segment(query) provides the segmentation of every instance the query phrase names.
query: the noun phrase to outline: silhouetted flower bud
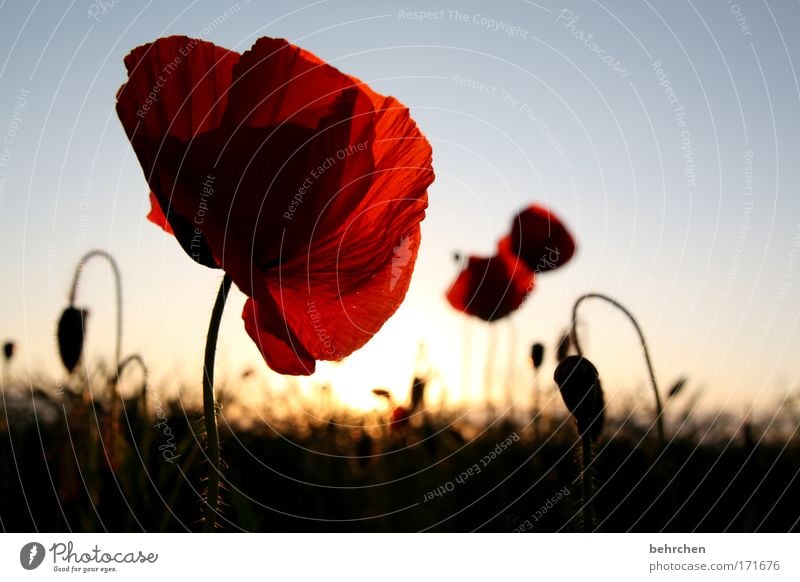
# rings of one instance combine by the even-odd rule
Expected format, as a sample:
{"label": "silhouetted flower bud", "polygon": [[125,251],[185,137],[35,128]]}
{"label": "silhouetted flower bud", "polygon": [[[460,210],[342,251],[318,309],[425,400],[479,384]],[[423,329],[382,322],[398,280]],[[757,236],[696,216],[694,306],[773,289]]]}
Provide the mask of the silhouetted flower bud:
{"label": "silhouetted flower bud", "polygon": [[88,316],[88,311],[70,306],[65,309],[60,318],[58,325],[57,334],[59,353],[62,361],[68,372],[72,372],[80,360],[83,349],[85,332],[85,320]]}
{"label": "silhouetted flower bud", "polygon": [[392,399],[391,393],[387,390],[382,388],[374,388],[376,389],[372,389],[373,394],[379,397],[384,398],[388,401],[391,401]]}
{"label": "silhouetted flower bud", "polygon": [[424,394],[426,385],[426,381],[422,378],[416,376],[413,381],[410,393],[410,410],[415,411],[421,405],[424,399]]}
{"label": "silhouetted flower bud", "polygon": [[531,348],[531,360],[533,365],[535,369],[539,369],[543,362],[544,354],[544,346],[540,343],[534,343]]}
{"label": "silhouetted flower bud", "polygon": [[685,386],[687,382],[687,378],[681,376],[675,383],[668,392],[668,398],[672,398],[679,394]]}
{"label": "silhouetted flower bud", "polygon": [[581,435],[587,434],[592,441],[597,441],[602,431],[604,420],[604,399],[597,369],[588,359],[578,356],[567,356],[557,367],[554,373],[554,380],[558,384],[563,399],[569,411],[576,420],[578,430]]}
{"label": "silhouetted flower bud", "polygon": [[3,350],[4,356],[6,361],[10,361],[13,357],[15,349],[15,345],[13,341],[6,341],[3,346]]}

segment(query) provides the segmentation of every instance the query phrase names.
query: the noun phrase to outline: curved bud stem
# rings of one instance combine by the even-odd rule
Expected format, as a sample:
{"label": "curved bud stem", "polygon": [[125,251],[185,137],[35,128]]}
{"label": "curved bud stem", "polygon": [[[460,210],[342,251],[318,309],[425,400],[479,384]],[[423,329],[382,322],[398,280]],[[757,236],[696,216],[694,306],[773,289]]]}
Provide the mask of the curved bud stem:
{"label": "curved bud stem", "polygon": [[69,296],[69,302],[70,306],[74,306],[76,299],[77,292],[80,276],[86,263],[94,257],[101,257],[106,259],[112,268],[115,282],[116,298],[116,311],[117,319],[116,324],[115,367],[119,368],[121,355],[122,323],[122,304],[121,275],[117,263],[110,253],[99,249],[95,249],[87,253],[81,258],[76,267]]}
{"label": "curved bud stem", "polygon": [[579,356],[583,357],[583,352],[579,340],[577,330],[577,316],[578,308],[583,301],[587,299],[594,298],[603,300],[611,304],[625,314],[632,324],[636,331],[639,337],[643,351],[655,399],[656,409],[656,420],[659,442],[663,446],[665,442],[665,435],[663,423],[663,408],[647,344],[643,333],[634,315],[613,298],[603,294],[597,293],[588,293],[577,299],[573,306],[571,335],[573,344]]}
{"label": "curved bud stem", "polygon": [[127,357],[119,363],[116,375],[116,382],[117,384],[126,367],[133,363],[137,363],[142,373],[143,378],[142,381],[142,393],[143,397],[147,393],[148,375],[148,369],[142,357],[136,353]]}
{"label": "curved bud stem", "polygon": [[232,283],[230,276],[226,274],[220,286],[212,312],[206,341],[203,380],[203,409],[206,434],[206,441],[208,457],[208,488],[205,512],[204,531],[210,532],[215,530],[218,508],[220,472],[219,464],[220,458],[219,438],[216,420],[217,411],[214,395],[214,371],[216,347],[222,315],[226,299]]}
{"label": "curved bud stem", "polygon": [[[145,467],[149,466],[150,452],[150,444],[152,436],[149,418],[147,396],[149,371],[142,357],[136,353],[127,357],[119,364],[115,381],[115,385],[118,386],[122,375],[127,367],[131,364],[137,364],[141,371],[142,375],[142,383],[141,392],[138,398],[136,412],[145,422],[142,423],[140,448],[144,465]],[[129,418],[128,423],[129,431],[131,426]],[[133,433],[131,433],[131,439],[135,438]]]}

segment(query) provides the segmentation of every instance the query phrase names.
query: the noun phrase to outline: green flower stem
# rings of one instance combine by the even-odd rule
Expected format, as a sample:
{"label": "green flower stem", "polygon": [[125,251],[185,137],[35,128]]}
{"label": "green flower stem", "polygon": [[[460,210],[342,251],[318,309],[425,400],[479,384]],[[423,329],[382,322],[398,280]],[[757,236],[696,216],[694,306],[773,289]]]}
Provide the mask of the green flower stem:
{"label": "green flower stem", "polygon": [[219,466],[220,460],[219,436],[216,419],[217,412],[214,394],[214,371],[216,347],[224,306],[232,283],[231,277],[226,274],[220,286],[212,312],[207,335],[205,350],[203,382],[203,405],[208,461],[208,469],[207,494],[204,525],[204,531],[210,532],[215,530],[218,511],[220,472]]}
{"label": "green flower stem", "polygon": [[642,331],[636,319],[631,312],[611,297],[598,293],[589,293],[579,298],[575,303],[573,307],[572,320],[572,341],[579,356],[583,357],[583,352],[579,342],[577,330],[577,314],[579,305],[586,299],[594,298],[603,300],[614,306],[627,316],[634,327],[639,337],[645,358],[655,399],[656,409],[656,422],[659,441],[660,445],[664,447],[665,441],[665,434],[663,422],[663,409],[653,366],[651,360],[647,344]]}

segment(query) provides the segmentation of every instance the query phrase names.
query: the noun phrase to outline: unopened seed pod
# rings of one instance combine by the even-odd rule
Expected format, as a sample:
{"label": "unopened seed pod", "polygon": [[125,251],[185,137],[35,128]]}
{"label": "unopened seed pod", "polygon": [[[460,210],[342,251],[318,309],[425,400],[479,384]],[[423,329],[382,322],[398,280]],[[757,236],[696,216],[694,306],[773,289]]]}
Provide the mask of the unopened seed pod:
{"label": "unopened seed pod", "polygon": [[544,345],[540,343],[534,343],[531,348],[531,360],[533,365],[535,369],[539,369],[543,362],[544,354]]}
{"label": "unopened seed pod", "polygon": [[6,341],[3,346],[3,353],[6,361],[10,361],[13,357],[15,349],[15,345],[13,341]]}
{"label": "unopened seed pod", "polygon": [[62,362],[69,373],[72,372],[80,360],[83,350],[85,334],[85,321],[88,316],[88,311],[70,306],[65,309],[60,318],[58,324],[57,335],[59,352]]}
{"label": "unopened seed pod", "polygon": [[682,390],[685,386],[687,382],[687,377],[680,377],[675,383],[668,392],[668,398],[672,398],[678,395]]}
{"label": "unopened seed pod", "polygon": [[592,441],[596,441],[602,432],[604,420],[604,398],[597,369],[588,359],[573,355],[565,358],[557,367],[554,373],[554,380],[558,385],[563,399],[569,411],[575,418],[579,432],[582,436],[586,434]]}
{"label": "unopened seed pod", "polygon": [[426,384],[426,380],[416,376],[413,381],[410,393],[410,398],[411,410],[414,411],[418,409],[423,403]]}

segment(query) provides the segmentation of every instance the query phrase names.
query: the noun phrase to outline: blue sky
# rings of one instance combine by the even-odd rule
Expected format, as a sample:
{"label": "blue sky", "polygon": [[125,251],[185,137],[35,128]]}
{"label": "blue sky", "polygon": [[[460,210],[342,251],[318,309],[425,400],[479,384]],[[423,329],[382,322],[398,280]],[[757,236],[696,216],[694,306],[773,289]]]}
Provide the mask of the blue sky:
{"label": "blue sky", "polygon": [[[686,373],[695,389],[704,388],[706,405],[742,411],[753,403],[767,411],[798,381],[800,294],[799,97],[796,65],[800,52],[800,5],[780,2],[500,2],[237,2],[120,2],[3,2],[0,6],[0,213],[4,278],[0,333],[20,343],[17,374],[58,369],[53,337],[56,317],[65,304],[74,264],[87,249],[102,248],[114,253],[123,272],[125,310],[123,352],[140,351],[166,384],[199,376],[203,337],[220,275],[188,260],[175,241],[145,221],[147,185],[114,111],[114,94],[126,78],[122,58],[132,47],[168,34],[187,34],[243,51],[262,35],[287,38],[405,103],[432,143],[436,173],[417,271],[406,303],[379,335],[341,368],[322,366],[319,381],[335,381],[340,392],[362,395],[379,384],[403,391],[411,375],[419,338],[425,341],[451,398],[458,398],[464,321],[442,298],[455,273],[451,252],[490,254],[515,212],[532,201],[548,204],[576,232],[580,251],[567,267],[540,277],[536,292],[510,322],[497,325],[504,369],[519,365],[520,390],[525,391],[527,344],[538,339],[550,345],[569,320],[572,301],[589,290],[612,294],[636,313],[651,342],[656,370],[664,385]],[[603,305],[584,306],[586,350],[619,400],[646,393],[646,375],[634,335],[621,317]],[[88,353],[92,359],[112,355],[112,286],[107,270],[99,262],[88,270],[79,297],[92,311]],[[240,324],[242,297],[233,297],[226,311],[219,356],[223,374],[251,365],[268,374]],[[474,376],[479,377],[488,330],[474,323]]]}

